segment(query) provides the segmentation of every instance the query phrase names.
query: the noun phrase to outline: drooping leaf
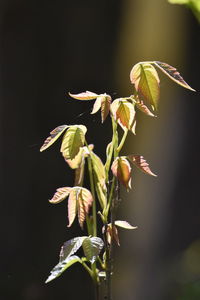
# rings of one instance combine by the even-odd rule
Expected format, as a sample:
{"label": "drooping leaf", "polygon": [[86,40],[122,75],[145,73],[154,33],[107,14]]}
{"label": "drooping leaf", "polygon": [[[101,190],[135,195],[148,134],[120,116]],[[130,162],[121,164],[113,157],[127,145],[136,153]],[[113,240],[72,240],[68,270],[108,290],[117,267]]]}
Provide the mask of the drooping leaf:
{"label": "drooping leaf", "polygon": [[55,128],[55,129],[50,132],[50,136],[46,139],[44,143],[40,149],[40,153],[41,152],[45,150],[53,144],[60,136],[69,126],[70,125],[62,125]]}
{"label": "drooping leaf", "polygon": [[74,185],[77,186],[82,186],[83,181],[84,177],[85,162],[85,158],[83,157],[81,162],[79,166],[78,167],[77,169],[76,167],[75,174],[75,180]]}
{"label": "drooping leaf", "polygon": [[94,114],[98,112],[101,107],[101,97],[99,97],[101,96],[97,97],[97,99],[96,99],[94,104],[93,107],[91,114]]}
{"label": "drooping leaf", "polygon": [[163,62],[155,61],[154,64],[156,66],[165,74],[171,79],[174,81],[178,84],[184,87],[193,91],[196,91],[190,87],[184,80],[181,76],[177,69]]}
{"label": "drooping leaf", "polygon": [[101,109],[101,115],[102,123],[103,123],[108,115],[110,110],[111,98],[110,96],[106,94],[101,94],[103,95],[99,95],[96,100],[93,106],[93,108],[91,114],[93,114],[99,111],[100,107]]}
{"label": "drooping leaf", "polygon": [[[78,154],[76,155],[74,159],[70,160],[72,159],[66,159],[64,156],[65,161],[66,161],[70,168],[75,169],[79,168],[82,163],[83,158],[87,157],[89,155],[89,151],[86,146],[82,147],[81,147]],[[95,146],[91,144],[88,146],[90,150],[93,150],[94,147]]]}
{"label": "drooping leaf", "polygon": [[131,169],[130,165],[128,161],[125,157],[121,156],[122,157],[117,157],[114,161],[111,167],[111,169],[113,173],[113,175],[117,177],[120,182],[128,189],[132,188],[131,187]]}
{"label": "drooping leaf", "polygon": [[70,187],[61,187],[63,188],[58,188],[52,199],[49,200],[50,203],[56,204],[61,202],[67,198],[72,188]]}
{"label": "drooping leaf", "polygon": [[89,262],[94,263],[96,261],[97,257],[102,249],[104,245],[104,244],[101,238],[97,237],[89,237],[85,238],[82,244],[83,250],[86,257]]}
{"label": "drooping leaf", "polygon": [[82,189],[77,189],[77,193],[78,209],[78,217],[79,223],[81,227],[82,228],[83,228],[83,224],[85,220],[86,216],[87,215],[88,215],[90,207],[92,206],[93,198],[91,192],[85,188],[80,188]]}
{"label": "drooping leaf", "polygon": [[69,196],[68,203],[68,218],[69,222],[68,227],[70,227],[74,221],[74,218],[75,220],[78,205],[77,196],[77,190],[76,188],[72,188],[72,189]]}
{"label": "drooping leaf", "polygon": [[98,96],[98,94],[88,91],[85,91],[87,92],[83,92],[78,94],[73,94],[69,93],[70,96],[75,99],[80,100],[92,100],[97,98]]}
{"label": "drooping leaf", "polygon": [[85,134],[87,130],[87,128],[83,125],[72,125],[72,127],[71,125],[65,134],[64,134],[61,147],[61,151],[65,159],[74,159],[75,157],[79,152],[81,147],[84,146],[85,140]]}
{"label": "drooping leaf", "polygon": [[136,102],[136,107],[141,111],[147,115],[152,117],[156,117],[149,109],[144,103],[143,101],[139,101],[141,102]]}
{"label": "drooping leaf", "polygon": [[153,108],[157,110],[160,91],[159,85],[160,81],[156,70],[150,63],[144,63],[146,62],[142,63],[139,63],[134,66],[131,71],[130,75],[130,79],[133,84],[134,84],[135,88],[139,95],[141,97],[149,103],[150,103]]}
{"label": "drooping leaf", "polygon": [[64,261],[67,257],[71,256],[78,251],[80,247],[81,247],[83,242],[85,238],[88,238],[85,236],[81,236],[83,237],[79,237],[73,238],[65,242],[61,248],[60,255],[60,262]]}
{"label": "drooping leaf", "polygon": [[[109,223],[108,225],[107,223],[106,230],[106,235],[108,244],[111,244],[114,239],[115,241],[119,247],[120,245],[118,231],[115,225],[113,227],[111,223]],[[105,225],[103,228],[103,234],[105,230]]]}
{"label": "drooping leaf", "polygon": [[102,95],[101,98],[101,115],[102,123],[104,122],[108,115],[110,110],[111,101],[111,97],[110,96],[105,94],[106,95]]}
{"label": "drooping leaf", "polygon": [[66,259],[61,262],[58,263],[52,270],[50,275],[45,282],[46,283],[48,283],[53,280],[60,276],[65,270],[69,268],[69,267],[77,262],[82,263],[81,259],[77,256],[74,255],[74,256],[67,257]]}
{"label": "drooping leaf", "polygon": [[133,103],[130,102],[126,100],[120,98],[113,101],[111,105],[111,111],[114,117],[114,119],[118,121],[118,122],[124,131],[126,127],[128,130],[132,130],[133,125],[135,117],[135,109]]}
{"label": "drooping leaf", "polygon": [[133,226],[128,223],[127,221],[117,220],[114,222],[116,226],[126,229],[136,229],[137,227],[138,226]]}
{"label": "drooping leaf", "polygon": [[105,168],[100,158],[93,152],[91,152],[90,155],[92,161],[92,165],[94,174],[95,187],[102,210],[106,206],[107,202],[107,194],[106,181],[106,177]]}
{"label": "drooping leaf", "polygon": [[158,176],[152,172],[149,167],[149,165],[146,161],[143,156],[139,155],[131,155],[127,156],[130,161],[137,167],[142,171],[147,174],[149,175],[156,176],[154,177]]}

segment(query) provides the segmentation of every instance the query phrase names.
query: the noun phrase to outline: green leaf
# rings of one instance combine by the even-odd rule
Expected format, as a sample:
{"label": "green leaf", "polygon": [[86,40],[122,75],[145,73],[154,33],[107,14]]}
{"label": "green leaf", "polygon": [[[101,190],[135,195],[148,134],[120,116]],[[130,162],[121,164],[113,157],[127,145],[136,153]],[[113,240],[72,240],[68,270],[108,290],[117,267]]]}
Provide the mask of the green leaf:
{"label": "green leaf", "polygon": [[85,163],[85,159],[83,156],[80,164],[78,167],[77,169],[76,167],[75,174],[75,180],[74,185],[77,186],[82,186],[84,178]]}
{"label": "green leaf", "polygon": [[140,62],[133,67],[130,74],[130,79],[132,83],[133,83],[138,94],[138,95],[151,104],[152,107],[157,110],[160,91],[159,86],[160,81],[156,70],[150,63],[146,62]]}
{"label": "green leaf", "polygon": [[198,0],[168,0],[169,3],[174,4],[183,4],[190,8],[196,17],[199,22],[200,22],[200,1]]}
{"label": "green leaf", "polygon": [[101,238],[97,237],[88,237],[86,238],[85,238],[82,244],[83,250],[86,257],[89,262],[94,263],[96,260],[98,256],[104,245],[104,244]]}
{"label": "green leaf", "polygon": [[98,96],[98,94],[88,91],[85,91],[87,92],[83,92],[78,94],[73,94],[69,93],[70,96],[75,99],[80,100],[92,100],[97,98]]}
{"label": "green leaf", "polygon": [[65,242],[61,248],[60,255],[60,262],[64,261],[67,257],[71,256],[78,251],[80,247],[81,247],[83,242],[85,238],[88,238],[85,236],[81,236],[83,237],[76,237],[69,240]]}
{"label": "green leaf", "polygon": [[129,230],[133,229],[136,229],[137,227],[138,226],[135,227],[131,225],[126,221],[117,220],[114,222],[116,226],[126,229],[131,229]]}
{"label": "green leaf", "polygon": [[48,283],[53,280],[60,276],[65,270],[69,268],[69,267],[77,262],[82,263],[81,259],[77,256],[74,255],[74,256],[67,257],[64,261],[58,263],[52,270],[50,275],[45,282],[46,283]]}
{"label": "green leaf", "polygon": [[50,132],[50,136],[46,139],[44,143],[40,149],[40,153],[41,152],[45,150],[53,144],[60,136],[69,126],[70,125],[62,125],[55,128],[55,129]]}
{"label": "green leaf", "polygon": [[131,169],[130,165],[128,161],[125,157],[121,156],[122,157],[117,157],[114,161],[111,167],[111,169],[113,173],[113,175],[117,177],[120,182],[128,189],[132,188],[131,187]]}
{"label": "green leaf", "polygon": [[191,90],[194,91],[196,91],[190,87],[184,80],[181,76],[177,69],[165,63],[157,61],[155,61],[154,64],[156,66],[165,74],[171,79],[181,86]]}
{"label": "green leaf", "polygon": [[61,151],[65,159],[74,159],[75,157],[79,152],[81,147],[84,146],[85,140],[85,134],[87,130],[87,128],[83,125],[72,125],[72,127],[71,125],[65,134],[64,134],[61,147]]}
{"label": "green leaf", "polygon": [[123,130],[128,129],[132,131],[135,118],[135,111],[134,104],[122,98],[121,98],[114,100],[111,105],[111,111],[113,115],[115,120],[119,123]]}
{"label": "green leaf", "polygon": [[152,172],[149,167],[149,165],[146,161],[143,156],[139,155],[130,155],[126,157],[130,160],[131,164],[132,163],[137,167],[143,172],[149,175],[154,176],[156,177],[157,175]]}
{"label": "green leaf", "polygon": [[49,200],[50,203],[55,204],[59,203],[66,199],[68,196],[72,188],[70,187],[61,187],[63,188],[58,188],[52,199]]}

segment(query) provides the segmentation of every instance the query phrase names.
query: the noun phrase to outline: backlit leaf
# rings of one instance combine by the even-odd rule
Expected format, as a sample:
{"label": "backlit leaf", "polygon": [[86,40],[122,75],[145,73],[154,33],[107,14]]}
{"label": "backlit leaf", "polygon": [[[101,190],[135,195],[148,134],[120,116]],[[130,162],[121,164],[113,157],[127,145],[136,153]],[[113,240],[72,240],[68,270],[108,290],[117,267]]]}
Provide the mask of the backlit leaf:
{"label": "backlit leaf", "polygon": [[88,215],[90,207],[92,206],[93,198],[91,192],[85,188],[82,188],[78,189],[77,187],[77,192],[78,210],[78,218],[80,226],[83,228],[83,224],[85,220],[86,216],[87,215]]}
{"label": "backlit leaf", "polygon": [[[106,229],[107,227],[106,232],[106,236],[108,244],[111,244],[114,239],[119,247],[120,245],[118,233],[118,231],[115,225],[113,227],[111,223],[109,223],[108,225],[107,223]],[[103,234],[105,230],[105,225],[103,228]]]}
{"label": "backlit leaf", "polygon": [[78,205],[77,196],[77,190],[76,188],[72,188],[72,189],[69,196],[68,203],[68,218],[69,222],[68,227],[70,227],[74,221],[74,218],[75,220]]}
{"label": "backlit leaf", "polygon": [[48,201],[51,203],[56,204],[61,202],[67,198],[72,188],[70,187],[61,187],[63,188],[58,188],[56,191],[56,192],[51,200]]}
{"label": "backlit leaf", "polygon": [[82,245],[84,253],[88,261],[91,261],[89,262],[94,263],[96,261],[97,257],[102,249],[104,245],[104,244],[101,238],[97,237],[88,237],[86,238],[85,238]]}
{"label": "backlit leaf", "polygon": [[[75,157],[75,158],[71,160],[72,159],[66,159],[64,156],[65,161],[66,161],[70,168],[75,169],[79,168],[82,163],[83,158],[87,157],[88,155],[89,157],[89,151],[87,147],[85,146],[83,147],[81,147],[78,154]],[[91,144],[88,146],[90,150],[93,150],[94,147],[95,146]]]}
{"label": "backlit leaf", "polygon": [[113,101],[111,105],[111,111],[114,117],[114,119],[118,121],[118,122],[124,131],[126,127],[128,130],[132,130],[133,125],[135,116],[135,110],[134,105],[130,102],[126,100],[120,98]]}
{"label": "backlit leaf", "polygon": [[117,220],[114,222],[116,226],[126,229],[136,229],[137,227],[138,226],[135,227],[131,225],[126,221]]}
{"label": "backlit leaf", "polygon": [[165,74],[171,79],[177,83],[178,84],[184,87],[193,91],[196,91],[190,87],[184,80],[181,76],[177,69],[163,62],[155,61],[154,64]]}
{"label": "backlit leaf", "polygon": [[93,107],[91,114],[94,114],[98,112],[101,107],[101,97],[97,97],[97,99],[96,99],[94,104]]}
{"label": "backlit leaf", "polygon": [[136,107],[141,111],[147,115],[152,117],[156,117],[149,109],[143,102],[144,101],[139,101],[141,102],[136,102]]}
{"label": "backlit leaf", "polygon": [[75,99],[80,100],[92,100],[97,98],[98,94],[88,91],[84,92],[77,94],[73,94],[69,93],[70,96]]}
{"label": "backlit leaf", "polygon": [[69,268],[69,267],[77,262],[82,263],[81,259],[77,256],[74,255],[74,256],[67,257],[66,259],[61,262],[58,263],[52,270],[50,275],[45,282],[46,283],[48,283],[53,280],[60,276],[65,270]]}
{"label": "backlit leaf", "polygon": [[132,163],[142,171],[147,174],[149,175],[156,176],[158,175],[156,175],[150,170],[149,165],[146,161],[143,156],[139,155],[129,155],[128,158]]}
{"label": "backlit leaf", "polygon": [[122,157],[117,157],[114,161],[111,167],[111,169],[113,173],[113,175],[117,177],[118,179],[127,189],[131,188],[131,168],[129,163],[127,159],[126,158],[121,156]]}
{"label": "backlit leaf", "polygon": [[71,256],[78,251],[80,247],[81,247],[83,242],[85,238],[88,238],[85,236],[81,237],[79,237],[73,238],[64,243],[62,247],[61,246],[60,257],[60,262],[64,261],[67,257]]}
{"label": "backlit leaf", "polygon": [[55,128],[55,129],[50,132],[50,136],[46,139],[44,143],[40,149],[40,153],[41,152],[45,150],[52,145],[69,126],[67,125],[62,125]]}
{"label": "backlit leaf", "polygon": [[85,158],[83,157],[81,162],[78,168],[76,168],[75,173],[75,180],[74,185],[77,186],[82,186],[83,181],[84,177],[85,162]]}
{"label": "backlit leaf", "polygon": [[85,134],[87,130],[87,128],[83,125],[72,125],[72,127],[71,125],[65,134],[64,134],[61,147],[61,151],[63,155],[66,159],[74,159],[75,157],[79,152],[81,147],[84,146],[85,140]]}
{"label": "backlit leaf", "polygon": [[108,115],[110,110],[111,101],[111,97],[108,95],[102,95],[101,98],[101,115],[102,123],[104,122]]}
{"label": "backlit leaf", "polygon": [[134,66],[131,71],[130,75],[130,79],[133,84],[134,84],[135,88],[139,95],[141,97],[145,100],[150,103],[153,108],[157,109],[158,107],[159,93],[160,93],[159,88],[159,82],[160,82],[156,69],[149,63],[144,63],[139,63]]}

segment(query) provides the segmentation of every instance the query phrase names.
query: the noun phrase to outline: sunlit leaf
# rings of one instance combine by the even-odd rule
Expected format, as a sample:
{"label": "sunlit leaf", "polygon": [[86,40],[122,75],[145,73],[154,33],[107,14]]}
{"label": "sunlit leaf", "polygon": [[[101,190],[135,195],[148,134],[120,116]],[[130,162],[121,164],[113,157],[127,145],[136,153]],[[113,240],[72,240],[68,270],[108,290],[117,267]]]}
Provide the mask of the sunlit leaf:
{"label": "sunlit leaf", "polygon": [[77,94],[73,94],[69,93],[70,96],[75,99],[80,100],[92,100],[97,98],[98,94],[88,91],[84,92]]}
{"label": "sunlit leaf", "polygon": [[106,207],[107,203],[107,193],[106,186],[103,185],[103,187],[98,181],[97,179],[96,181],[95,188],[98,198],[99,201],[102,209],[104,209]]}
{"label": "sunlit leaf", "polygon": [[81,162],[78,167],[77,169],[76,167],[75,174],[75,180],[74,185],[77,186],[82,186],[83,181],[84,177],[85,162],[85,158],[83,157]]}
{"label": "sunlit leaf", "polygon": [[85,188],[76,188],[77,193],[76,194],[78,206],[78,218],[80,226],[83,228],[83,224],[85,220],[86,216],[87,215],[88,215],[90,207],[92,206],[93,198],[91,192]]}
{"label": "sunlit leaf", "polygon": [[101,98],[101,115],[102,123],[104,122],[108,115],[110,110],[111,101],[111,97],[108,95],[102,95]]}
{"label": "sunlit leaf", "polygon": [[88,261],[91,261],[89,262],[94,263],[96,261],[97,257],[102,249],[104,245],[104,244],[101,238],[97,237],[88,237],[86,238],[85,238],[82,245],[84,253]]}
{"label": "sunlit leaf", "polygon": [[48,201],[51,203],[56,204],[61,202],[67,198],[72,188],[70,187],[61,187],[63,188],[58,188],[56,191],[56,192],[51,200]]}
{"label": "sunlit leaf", "polygon": [[97,97],[97,99],[96,99],[94,104],[93,107],[91,114],[94,114],[98,112],[101,107],[101,97]]}
{"label": "sunlit leaf", "polygon": [[48,283],[53,280],[60,276],[65,270],[69,268],[69,267],[77,262],[82,263],[81,259],[77,256],[74,255],[74,256],[67,257],[66,259],[61,262],[58,263],[52,270],[50,275],[45,282],[46,283]]}
{"label": "sunlit leaf", "polygon": [[57,127],[52,131],[50,132],[50,136],[46,139],[44,143],[40,149],[41,152],[45,150],[53,144],[60,136],[69,126],[67,125],[62,125]]}
{"label": "sunlit leaf", "polygon": [[141,111],[147,115],[152,117],[156,117],[149,109],[144,103],[143,101],[139,101],[141,102],[136,102],[136,107]]}
{"label": "sunlit leaf", "polygon": [[184,80],[181,76],[177,69],[163,62],[156,61],[154,62],[155,66],[156,66],[171,79],[177,83],[178,84],[184,87],[193,91],[196,91],[190,87]]}
{"label": "sunlit leaf", "polygon": [[117,177],[120,182],[128,189],[132,188],[131,187],[131,169],[130,165],[128,161],[125,157],[117,157],[114,161],[111,167],[112,173],[113,171],[113,175]]}
{"label": "sunlit leaf", "polygon": [[87,130],[87,128],[83,125],[72,125],[72,127],[71,125],[65,134],[64,134],[61,147],[61,151],[65,159],[74,159],[75,157],[79,152],[81,147],[84,146],[85,140],[85,134]]}
{"label": "sunlit leaf", "polygon": [[117,220],[114,222],[116,226],[126,229],[136,229],[137,227],[136,225],[136,227],[131,225],[126,221]]}
{"label": "sunlit leaf", "polygon": [[197,19],[200,23],[200,1],[198,0],[168,0],[169,3],[176,4],[183,4],[190,8],[195,16],[196,16]]}
{"label": "sunlit leaf", "polygon": [[142,171],[147,174],[149,175],[156,176],[158,175],[156,175],[150,170],[149,165],[146,161],[143,156],[139,155],[130,155],[128,156],[127,156],[130,161],[137,167]]}
{"label": "sunlit leaf", "polygon": [[72,188],[72,189],[69,196],[68,203],[68,218],[69,222],[68,227],[70,227],[74,221],[74,218],[75,220],[78,205],[77,196],[77,190],[76,188]]}
{"label": "sunlit leaf", "polygon": [[111,111],[114,117],[114,119],[118,121],[118,122],[124,131],[126,127],[128,130],[132,130],[133,125],[135,116],[135,109],[133,103],[130,102],[126,100],[120,98],[115,100],[114,100],[111,105]]}
{"label": "sunlit leaf", "polygon": [[[66,161],[70,168],[74,169],[79,168],[82,163],[83,158],[87,157],[89,155],[89,151],[87,147],[85,146],[83,147],[81,147],[78,154],[76,155],[74,159],[70,160],[72,159],[66,159],[64,156],[65,161]],[[90,150],[93,150],[94,147],[95,146],[91,144],[88,146]]]}
{"label": "sunlit leaf", "polygon": [[146,62],[142,63],[139,63],[134,66],[131,71],[130,75],[130,79],[133,84],[134,84],[135,88],[139,95],[141,97],[152,105],[153,108],[157,109],[158,107],[159,93],[160,93],[159,88],[159,82],[160,82],[156,69],[149,63],[144,63]]}
{"label": "sunlit leaf", "polygon": [[86,237],[87,236],[81,236],[83,237],[79,237],[73,238],[65,242],[61,248],[60,254],[60,258],[59,260],[60,262],[64,261],[67,257],[71,256],[78,251],[80,247],[81,247],[83,242]]}

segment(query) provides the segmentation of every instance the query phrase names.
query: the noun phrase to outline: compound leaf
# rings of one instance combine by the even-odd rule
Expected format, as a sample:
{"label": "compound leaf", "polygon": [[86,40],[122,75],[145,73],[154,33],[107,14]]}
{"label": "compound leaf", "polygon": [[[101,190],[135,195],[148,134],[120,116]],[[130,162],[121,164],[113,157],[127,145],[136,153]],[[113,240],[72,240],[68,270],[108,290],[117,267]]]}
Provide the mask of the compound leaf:
{"label": "compound leaf", "polygon": [[134,66],[131,71],[130,75],[130,79],[133,84],[134,84],[135,88],[139,95],[140,96],[145,100],[150,103],[153,108],[157,110],[160,91],[159,86],[160,81],[156,70],[150,63],[144,63],[146,62],[142,63],[139,63]]}
{"label": "compound leaf", "polygon": [[44,143],[40,149],[40,153],[41,152],[45,150],[53,144],[60,136],[69,126],[67,125],[62,125],[55,128],[55,129],[50,132],[50,136],[44,141]]}
{"label": "compound leaf", "polygon": [[79,223],[81,227],[82,228],[83,228],[83,224],[85,220],[86,216],[87,215],[88,215],[90,207],[92,206],[93,198],[91,192],[85,188],[80,188],[82,189],[77,189],[77,193],[78,211],[78,217]]}
{"label": "compound leaf", "polygon": [[73,238],[65,242],[61,248],[60,255],[60,262],[64,261],[67,257],[71,256],[78,251],[80,247],[81,247],[83,242],[86,237],[84,235],[83,237],[79,237]]}

